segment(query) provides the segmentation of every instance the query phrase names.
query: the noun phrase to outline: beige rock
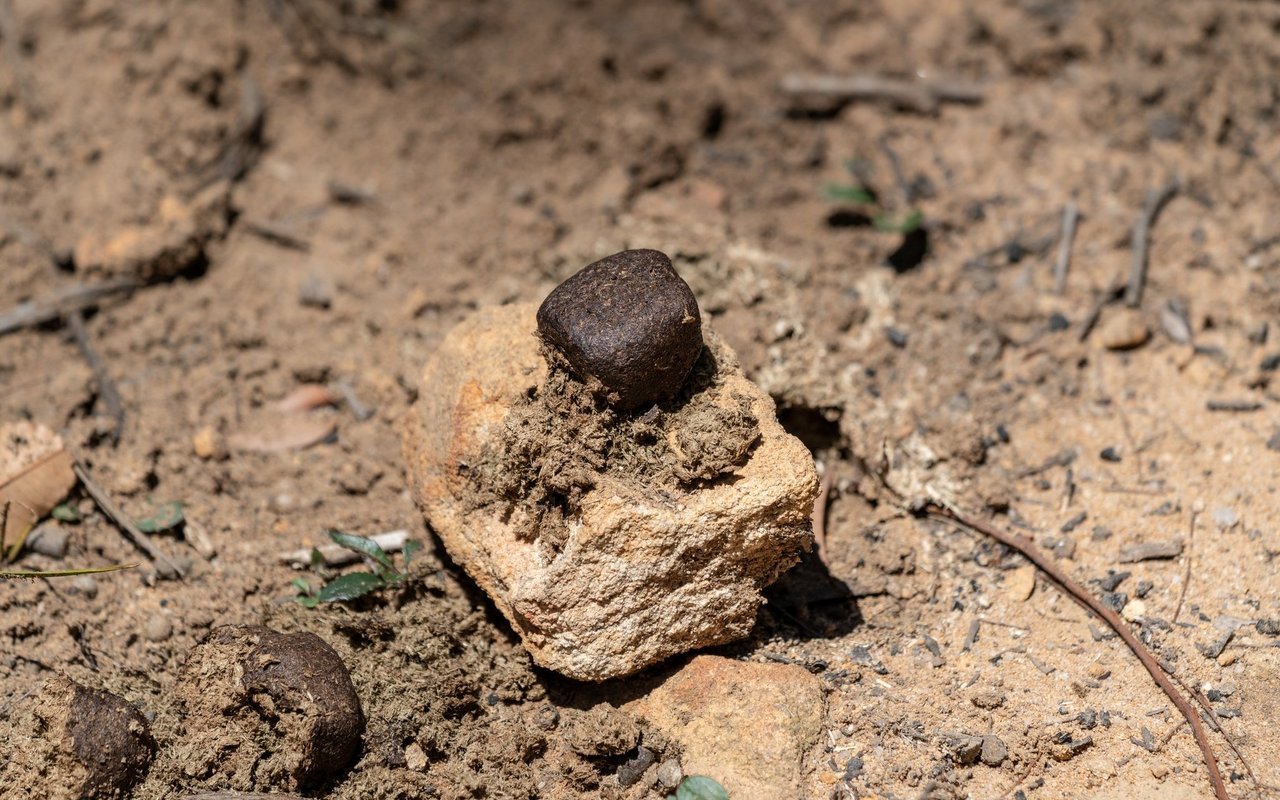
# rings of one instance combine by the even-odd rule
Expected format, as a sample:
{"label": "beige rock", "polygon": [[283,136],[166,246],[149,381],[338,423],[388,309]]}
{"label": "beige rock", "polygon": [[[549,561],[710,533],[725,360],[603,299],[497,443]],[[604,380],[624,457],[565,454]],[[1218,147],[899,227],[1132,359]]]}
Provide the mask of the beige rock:
{"label": "beige rock", "polygon": [[1011,600],[1021,602],[1030,598],[1034,591],[1036,576],[1036,568],[1031,565],[1026,565],[1010,571],[1005,578],[1005,589],[1008,596]]}
{"label": "beige rock", "polygon": [[804,669],[794,665],[740,662],[713,656],[698,656],[644,697],[623,706],[684,746],[683,773],[707,775],[719,781],[734,800],[795,800],[809,796],[805,789],[805,757],[821,740],[824,712],[823,683]]}
{"label": "beige rock", "polygon": [[1147,342],[1151,335],[1150,328],[1138,310],[1125,308],[1107,318],[1099,330],[1099,339],[1105,348],[1112,350],[1127,350],[1139,347]]}
{"label": "beige rock", "polygon": [[520,536],[505,508],[470,506],[464,498],[476,491],[467,470],[502,435],[504,419],[514,403],[541,384],[547,369],[535,336],[534,304],[483,309],[448,334],[424,371],[419,399],[408,416],[404,444],[413,495],[452,556],[492,598],[539,664],[577,679],[598,681],[628,674],[681,652],[742,638],[752,629],[764,587],[795,562],[812,541],[810,518],[818,482],[810,453],[778,424],[772,399],[744,377],[731,351],[709,331],[707,337],[726,383],[737,397],[748,397],[762,437],[731,479],[718,479],[697,488],[673,492],[611,474],[601,474],[568,523],[567,538],[554,551]]}

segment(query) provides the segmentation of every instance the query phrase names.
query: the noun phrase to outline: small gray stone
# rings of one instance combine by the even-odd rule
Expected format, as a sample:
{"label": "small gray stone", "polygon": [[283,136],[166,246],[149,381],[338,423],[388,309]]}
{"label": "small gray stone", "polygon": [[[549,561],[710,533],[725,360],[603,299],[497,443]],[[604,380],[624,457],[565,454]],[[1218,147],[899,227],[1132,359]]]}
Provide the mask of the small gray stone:
{"label": "small gray stone", "polygon": [[1212,517],[1216,525],[1221,529],[1225,530],[1235,526],[1238,522],[1238,516],[1232,508],[1223,506],[1219,506],[1212,509]]}
{"label": "small gray stone", "polygon": [[98,584],[96,579],[91,575],[81,575],[73,578],[70,583],[69,588],[73,591],[82,594],[88,599],[92,600],[98,595]]}
{"label": "small gray stone", "polygon": [[53,522],[47,522],[40,525],[31,532],[26,541],[27,548],[37,553],[53,558],[60,559],[66,555],[69,537],[69,532],[62,526]]}
{"label": "small gray stone", "polygon": [[949,748],[952,759],[961,765],[969,765],[977,762],[983,750],[983,737],[967,735],[955,735],[950,737]]}
{"label": "small gray stone", "polygon": [[981,755],[981,759],[983,763],[989,766],[997,766],[1004,762],[1008,756],[1008,751],[1007,746],[997,737],[992,735],[982,736]]}
{"label": "small gray stone", "polygon": [[667,789],[673,789],[678,786],[683,778],[683,772],[680,762],[675,758],[665,760],[658,768],[657,773],[657,779],[660,786]]}
{"label": "small gray stone", "polygon": [[625,788],[638,782],[647,770],[656,760],[655,754],[650,750],[644,747],[638,747],[637,755],[625,762],[618,768],[617,777],[619,784]]}
{"label": "small gray stone", "polygon": [[1149,560],[1177,558],[1182,552],[1184,546],[1180,540],[1148,542],[1123,547],[1120,551],[1118,560],[1122,563],[1134,563]]}
{"label": "small gray stone", "polygon": [[149,641],[159,643],[168,640],[172,634],[172,623],[167,615],[156,613],[151,616],[144,625],[143,632],[143,636]]}
{"label": "small gray stone", "polygon": [[673,268],[667,255],[655,250],[626,250],[592,263],[563,282],[550,293],[537,312],[538,331],[544,342],[564,357],[571,371],[581,379],[599,382],[612,403],[622,410],[632,410],[666,400],[677,394],[703,347],[700,312],[691,289]]}
{"label": "small gray stone", "polygon": [[333,301],[334,289],[333,281],[315,272],[310,272],[302,280],[299,290],[299,300],[302,305],[316,308],[327,309],[331,307]]}

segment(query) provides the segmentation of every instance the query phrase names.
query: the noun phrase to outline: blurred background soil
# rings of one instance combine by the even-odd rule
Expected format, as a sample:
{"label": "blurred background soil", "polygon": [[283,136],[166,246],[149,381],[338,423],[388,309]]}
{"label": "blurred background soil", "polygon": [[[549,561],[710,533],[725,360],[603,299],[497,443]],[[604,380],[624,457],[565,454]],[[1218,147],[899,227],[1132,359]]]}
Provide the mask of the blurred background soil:
{"label": "blurred background soil", "polygon": [[[0,582],[0,735],[12,739],[10,710],[53,673],[120,694],[153,718],[161,753],[138,797],[171,798],[209,786],[164,755],[176,729],[170,693],[188,650],[218,624],[252,622],[321,634],[347,661],[369,721],[360,761],[326,790],[333,798],[663,797],[652,775],[622,786],[640,735],[619,705],[650,677],[589,689],[533,667],[499,616],[432,540],[404,487],[398,429],[425,359],[452,325],[479,305],[536,300],[585,263],[630,246],[667,251],[751,376],[778,400],[782,421],[811,447],[830,481],[821,555],[774,588],[752,639],[716,652],[741,661],[802,664],[825,688],[819,728],[796,764],[803,798],[1211,797],[1201,759],[1184,722],[1122,644],[1012,552],[984,538],[904,514],[885,490],[944,500],[1032,536],[1129,620],[1178,679],[1205,691],[1261,784],[1280,784],[1278,705],[1280,404],[1270,382],[1280,362],[1280,136],[1280,5],[1239,0],[1221,2],[652,0],[645,2],[11,0],[0,10],[0,312],[79,282],[136,278],[138,288],[104,299],[86,319],[87,334],[119,388],[128,419],[117,446],[98,382],[62,325],[32,326],[0,337],[0,422],[28,419],[53,427],[131,516],[181,500],[188,534],[156,537],[164,550],[193,564],[185,581],[157,580],[152,566],[89,580]],[[299,607],[279,552],[320,543],[329,527],[367,535],[404,528],[427,545],[411,587],[349,606]],[[63,558],[27,554],[24,568],[96,566],[140,557],[84,497]],[[783,89],[795,74],[893,77],[917,90],[853,102]],[[1132,231],[1151,192],[1177,183],[1150,230],[1149,272],[1139,304],[1116,299],[1133,259]],[[302,384],[331,386],[339,403],[309,412],[300,449],[266,415]],[[1264,795],[1214,733],[1233,798]],[[1064,283],[1055,280],[1066,207],[1080,212]],[[1134,545],[1171,542],[1175,557],[1124,563]],[[956,736],[995,737],[980,759],[955,755]],[[918,91],[961,82],[976,92],[959,103]],[[249,435],[283,447],[267,454],[235,448]],[[648,736],[659,754],[679,758],[679,745]],[[874,196],[869,204],[830,188],[857,186]]]}

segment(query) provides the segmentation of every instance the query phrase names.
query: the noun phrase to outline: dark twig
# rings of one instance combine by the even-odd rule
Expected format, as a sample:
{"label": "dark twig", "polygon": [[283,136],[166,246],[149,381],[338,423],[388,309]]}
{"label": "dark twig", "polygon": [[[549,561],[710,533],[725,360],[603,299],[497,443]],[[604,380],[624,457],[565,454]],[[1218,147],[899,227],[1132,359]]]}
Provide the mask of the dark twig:
{"label": "dark twig", "polygon": [[245,224],[246,229],[251,233],[280,246],[305,252],[309,251],[311,246],[309,240],[297,234],[286,224],[274,221],[259,221],[247,220]]}
{"label": "dark twig", "polygon": [[121,511],[104,489],[93,480],[85,467],[77,461],[73,463],[73,469],[86,491],[105,515],[114,522],[132,543],[147,554],[157,565],[157,573],[163,577],[183,577],[186,571],[167,555]]}
{"label": "dark twig", "polygon": [[1064,208],[1058,254],[1054,269],[1054,292],[1060,295],[1065,292],[1074,239],[1079,216],[1078,205],[1072,200]]}
{"label": "dark twig", "polygon": [[1132,258],[1129,279],[1125,294],[1125,301],[1128,306],[1136,307],[1140,305],[1148,267],[1148,252],[1151,230],[1156,218],[1165,205],[1177,194],[1181,187],[1181,179],[1176,176],[1163,187],[1147,191],[1142,212],[1134,225],[1131,242]]}
{"label": "dark twig", "polygon": [[1088,611],[1101,618],[1124,642],[1139,660],[1159,687],[1176,707],[1191,726],[1195,740],[1201,751],[1217,800],[1230,800],[1211,746],[1197,710],[1178,691],[1154,657],[1117,613],[1104,605],[1035,546],[1031,540],[1019,534],[1009,533],[936,504],[928,504],[925,512],[932,518],[988,536],[1023,555]]}
{"label": "dark twig", "polygon": [[210,185],[224,179],[233,182],[240,180],[256,162],[262,150],[262,136],[266,114],[266,106],[256,82],[247,74],[243,74],[241,80],[240,107],[236,122],[216,156],[198,172],[198,179],[190,194],[194,195]]}
{"label": "dark twig", "polygon": [[1103,292],[1098,296],[1082,324],[1078,337],[1081,342],[1086,340],[1096,325],[1104,308],[1121,297],[1125,287],[1118,285],[1114,285]]}
{"label": "dark twig", "polygon": [[118,445],[125,427],[126,413],[116,385],[104,361],[93,347],[85,325],[82,311],[74,310],[66,316],[67,324],[81,354],[93,373],[97,386],[97,390],[115,424],[111,437],[113,445]]}
{"label": "dark twig", "polygon": [[886,100],[898,106],[923,113],[933,113],[942,102],[970,104],[982,103],[986,92],[981,85],[961,81],[939,80],[914,81],[869,74],[844,76],[827,74],[819,75],[791,74],[782,78],[781,87],[786,94],[830,97],[843,101],[872,100]]}
{"label": "dark twig", "polygon": [[27,301],[6,312],[0,312],[0,335],[54,321],[73,313],[95,306],[103,299],[114,294],[130,293],[140,285],[133,277],[122,277],[89,284],[73,284],[62,288],[40,299]]}

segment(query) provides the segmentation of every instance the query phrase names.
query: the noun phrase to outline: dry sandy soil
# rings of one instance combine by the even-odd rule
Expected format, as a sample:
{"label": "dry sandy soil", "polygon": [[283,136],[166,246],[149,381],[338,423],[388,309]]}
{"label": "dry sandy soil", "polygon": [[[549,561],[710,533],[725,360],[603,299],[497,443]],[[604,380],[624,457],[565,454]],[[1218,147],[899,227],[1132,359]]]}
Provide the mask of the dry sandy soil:
{"label": "dry sandy soil", "polygon": [[[653,768],[628,788],[617,777],[641,740],[674,759],[683,749],[616,710],[664,673],[587,688],[534,667],[496,612],[433,540],[405,488],[398,432],[424,361],[451,326],[477,306],[537,299],[590,260],[635,245],[669,252],[714,324],[831,477],[822,556],[775,587],[750,640],[716,651],[730,660],[804,665],[824,689],[809,748],[794,758],[802,798],[1211,798],[1205,768],[1186,725],[1124,646],[1052,584],[1032,581],[1024,558],[983,537],[902,512],[903,502],[930,496],[1037,539],[1067,572],[1117,607],[1180,682],[1206,691],[1239,755],[1212,732],[1232,798],[1261,797],[1280,781],[1279,582],[1280,399],[1272,391],[1280,306],[1280,6],[1262,2],[1004,2],[724,0],[564,2],[5,0],[0,13],[0,312],[76,283],[132,275],[145,285],[99,303],[85,328],[121,393],[128,422],[116,446],[99,384],[57,321],[0,337],[0,422],[28,419],[53,427],[130,515],[144,517],[156,502],[184,502],[188,532],[156,541],[194,566],[185,581],[157,580],[152,566],[86,581],[0,582],[0,741],[20,740],[16,709],[54,673],[121,695],[152,720],[160,754],[136,797],[159,800],[219,786],[182,765],[173,695],[189,650],[222,623],[255,623],[321,635],[348,665],[369,722],[357,763],[311,794],[339,798],[660,797]],[[277,552],[319,542],[328,527],[364,534],[404,528],[427,545],[409,585],[348,606],[300,607]],[[792,72],[966,81],[983,87],[978,103],[831,102],[782,92],[782,78]],[[264,454],[227,449],[281,398],[307,382],[346,386],[359,403],[311,411],[337,434],[307,449]],[[93,567],[139,556],[81,495],[65,558],[24,555],[23,568]],[[1129,273],[1132,231],[1147,195],[1177,178],[1180,187],[1151,226],[1148,282],[1136,308],[1113,297]],[[1062,219],[1069,202],[1081,212],[1064,287],[1054,286]],[[829,199],[823,187],[859,182],[877,195],[877,210]],[[1131,545],[1178,540],[1176,557],[1121,563]],[[999,738],[976,764],[954,753],[955,734]],[[916,208],[924,227],[907,237],[870,224],[878,211],[899,220]],[[710,745],[728,753],[759,733],[719,729]],[[203,531],[217,555],[194,549],[192,531]]]}

